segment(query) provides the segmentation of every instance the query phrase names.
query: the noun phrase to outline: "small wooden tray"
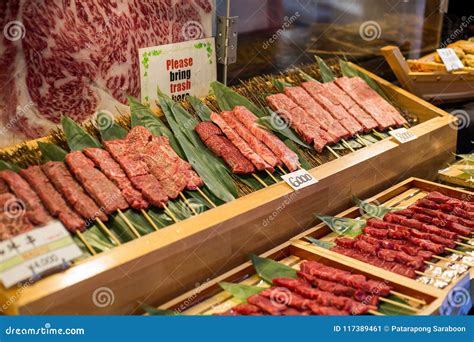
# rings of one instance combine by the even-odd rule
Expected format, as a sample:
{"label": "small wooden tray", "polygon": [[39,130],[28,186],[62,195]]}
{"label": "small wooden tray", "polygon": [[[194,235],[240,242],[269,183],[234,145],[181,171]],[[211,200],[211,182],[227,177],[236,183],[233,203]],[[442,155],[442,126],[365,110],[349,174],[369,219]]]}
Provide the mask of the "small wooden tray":
{"label": "small wooden tray", "polygon": [[[440,289],[368,264],[316,246],[306,241],[305,238],[309,236],[326,241],[332,241],[336,236],[323,222],[322,223],[298,235],[293,239],[261,255],[276,260],[296,268],[301,260],[314,260],[331,266],[364,274],[372,279],[379,280],[388,280],[393,287],[395,291],[425,301],[426,305],[418,307],[419,311],[415,314],[424,315],[437,314],[448,293],[457,283],[465,273],[457,277],[444,289]],[[181,314],[188,315],[207,315],[226,311],[239,302],[218,286],[219,282],[228,282],[252,285],[262,286],[263,282],[255,273],[253,266],[249,261],[240,266],[216,278],[201,284],[196,284],[196,288],[160,306],[160,309],[175,310]],[[416,178],[410,178],[372,197],[366,201],[378,203],[385,206],[404,206],[409,205],[429,192],[436,191],[457,198],[468,200],[474,199],[474,193]],[[357,218],[361,216],[360,209],[357,207],[353,207],[336,216],[341,217]],[[443,265],[444,261],[438,264]]]}
{"label": "small wooden tray", "polygon": [[459,161],[446,168],[439,171],[438,176],[439,180],[451,184],[459,186],[470,189],[474,189],[474,177],[473,177],[461,171],[469,166],[465,163],[467,162]]}
{"label": "small wooden tray", "polygon": [[474,88],[471,86],[474,81],[474,68],[465,68],[464,70],[452,72],[447,72],[444,65],[434,62],[434,53],[423,57],[419,61],[433,71],[421,72],[415,72],[410,69],[410,61],[406,61],[398,47],[394,46],[386,46],[380,50],[395,74],[402,87],[427,101],[435,103],[442,103],[467,100],[474,98]]}
{"label": "small wooden tray", "polygon": [[[393,287],[393,291],[417,299],[416,303],[407,301],[418,310],[412,314],[425,315],[434,314],[443,300],[443,292],[429,286],[397,277],[392,274],[387,274],[376,272],[372,269],[358,265],[346,260],[340,261],[323,255],[297,242],[287,242],[262,255],[262,257],[273,259],[298,270],[301,260],[314,260],[329,266],[365,275],[371,279],[381,281],[388,281],[389,285]],[[218,277],[201,285],[197,284],[197,288],[186,293],[170,301],[159,307],[161,309],[173,310],[182,315],[211,315],[223,312],[228,310],[241,302],[218,286],[220,282],[226,282],[265,287],[269,286],[256,274],[252,264],[248,262]],[[420,304],[418,301],[425,301],[426,305]]]}

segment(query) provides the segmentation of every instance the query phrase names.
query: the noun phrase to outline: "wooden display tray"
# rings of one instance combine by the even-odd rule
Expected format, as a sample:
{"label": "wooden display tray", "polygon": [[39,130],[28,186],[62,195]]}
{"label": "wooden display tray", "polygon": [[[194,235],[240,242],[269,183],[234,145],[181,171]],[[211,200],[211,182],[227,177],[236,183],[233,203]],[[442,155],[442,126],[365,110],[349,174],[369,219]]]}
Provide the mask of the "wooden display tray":
{"label": "wooden display tray", "polygon": [[[440,289],[365,263],[314,245],[306,241],[305,237],[309,236],[326,241],[332,241],[337,235],[322,223],[296,236],[290,241],[281,245],[262,255],[264,257],[273,259],[294,267],[302,260],[315,260],[319,262],[346,270],[359,272],[375,280],[388,280],[395,291],[426,301],[427,305],[420,308],[419,315],[428,315],[437,314],[440,307],[448,293],[465,274],[453,280],[449,286]],[[256,274],[251,262],[246,263],[210,281],[206,282],[194,289],[162,305],[160,309],[174,310],[185,315],[195,315],[210,314],[222,312],[239,303],[219,287],[219,282],[228,282],[255,285],[261,284],[261,280]],[[447,195],[465,200],[474,198],[474,193],[461,190],[416,178],[410,178],[372,197],[366,201],[378,203],[385,206],[403,206],[408,205],[432,191],[438,191]],[[357,207],[353,207],[336,216],[341,217],[357,218],[361,216],[360,209]],[[440,265],[445,263],[440,261]]]}
{"label": "wooden display tray", "polygon": [[[381,49],[383,55],[399,81],[402,87],[408,90],[412,93],[432,103],[443,103],[467,100],[474,98],[474,88],[471,86],[474,81],[474,68],[466,68],[466,70],[451,72],[447,72],[444,68],[436,71],[428,72],[415,72],[410,70],[409,62],[406,61],[398,47],[394,46],[387,46]],[[434,60],[434,53],[421,58],[420,60],[435,65],[432,61]]]}
{"label": "wooden display tray", "polygon": [[[418,116],[420,123],[409,129],[419,138],[401,145],[391,137],[310,170],[311,174],[318,179],[318,183],[296,193],[285,183],[281,182],[228,203],[80,262],[64,272],[52,275],[30,286],[14,288],[0,292],[4,303],[10,303],[3,312],[26,314],[132,314],[139,310],[139,302],[144,302],[152,305],[162,303],[194,287],[196,283],[223,273],[244,262],[246,253],[261,253],[289,239],[313,225],[313,212],[332,214],[348,207],[351,194],[366,198],[410,176],[434,179],[437,171],[452,161],[458,133],[450,127],[455,119],[447,113],[378,77],[354,65],[376,81],[397,105]],[[95,305],[93,299],[94,290],[106,286],[114,295],[113,304],[101,307]]]}
{"label": "wooden display tray", "polygon": [[[405,181],[390,188],[368,199],[368,202],[376,203],[385,207],[404,207],[414,203],[417,200],[423,197],[429,192],[436,191],[452,197],[470,201],[474,200],[474,193],[472,192],[451,187],[416,178],[410,178]],[[329,258],[337,260],[346,260],[379,274],[383,274],[384,277],[390,274],[399,278],[403,278],[409,280],[414,283],[420,283],[406,277],[399,275],[354,259],[315,245],[307,241],[305,237],[311,237],[319,239],[323,241],[333,241],[338,235],[331,230],[326,224],[322,223],[297,236],[293,239],[296,243]],[[362,216],[361,210],[355,206],[337,215],[337,217],[357,218]],[[453,282],[441,291],[445,297],[447,293],[453,286]],[[436,264],[442,266],[446,264],[446,261],[439,260]],[[467,271],[474,275],[474,266]],[[433,286],[428,286],[434,288]]]}
{"label": "wooden display tray", "polygon": [[[413,314],[428,315],[435,314],[444,299],[442,291],[403,277],[397,276],[392,273],[387,274],[374,271],[374,269],[354,263],[350,260],[339,260],[328,257],[297,242],[287,242],[263,254],[262,257],[273,259],[296,269],[302,260],[314,260],[329,266],[365,275],[371,279],[381,281],[388,281],[395,291],[426,302],[426,306],[414,303],[418,311]],[[223,290],[219,285],[220,281],[247,285],[260,286],[264,283],[256,273],[250,261],[242,265],[216,278],[201,284],[194,289],[160,306],[159,309],[172,310],[179,314],[186,315],[210,315],[226,311],[241,302]]]}
{"label": "wooden display tray", "polygon": [[464,161],[459,161],[438,172],[438,176],[439,180],[447,183],[452,184],[466,188],[474,189],[474,177],[468,175],[461,170],[469,167]]}

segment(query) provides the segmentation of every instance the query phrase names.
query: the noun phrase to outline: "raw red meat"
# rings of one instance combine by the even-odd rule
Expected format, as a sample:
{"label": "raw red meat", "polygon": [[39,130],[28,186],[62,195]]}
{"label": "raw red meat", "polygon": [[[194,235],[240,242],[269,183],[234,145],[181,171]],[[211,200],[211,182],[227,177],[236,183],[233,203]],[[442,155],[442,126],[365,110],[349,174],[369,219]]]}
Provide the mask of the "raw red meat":
{"label": "raw red meat", "polygon": [[107,151],[99,148],[86,148],[82,151],[87,157],[91,159],[98,168],[121,190],[123,195],[131,207],[138,210],[147,208],[149,204],[143,197],[141,193],[135,189],[126,175],[120,166]]}
{"label": "raw red meat", "polygon": [[341,77],[335,81],[337,85],[343,89],[348,95],[371,115],[378,123],[380,128],[394,126],[401,126],[407,123],[406,121],[396,109],[376,92],[360,77],[354,77],[350,78],[346,77]]}
{"label": "raw red meat", "polygon": [[332,99],[329,92],[321,83],[313,81],[309,81],[301,84],[301,87],[304,88],[319,105],[332,116],[333,120],[339,122],[342,127],[346,129],[350,134],[352,136],[359,133],[363,131],[363,127],[359,123],[358,121],[353,118],[341,104],[337,102],[333,102],[334,98],[333,96]]}
{"label": "raw red meat", "polygon": [[347,111],[355,119],[364,127],[365,132],[369,132],[373,129],[377,128],[378,126],[377,122],[364,110],[348,95],[333,82],[323,83],[324,87],[327,91],[325,95],[335,104],[340,103]]}
{"label": "raw red meat", "polygon": [[290,149],[279,139],[275,135],[264,129],[263,129],[256,124],[257,117],[245,107],[241,106],[236,106],[233,111],[237,119],[242,123],[261,141],[272,150],[277,157],[285,164],[290,171],[296,171],[300,166],[299,159],[296,153]]}
{"label": "raw red meat", "polygon": [[211,122],[199,122],[195,129],[203,142],[215,155],[222,158],[231,169],[233,173],[240,174],[250,174],[256,171],[252,163],[235,147],[230,140],[225,137],[219,127]]}
{"label": "raw red meat", "polygon": [[124,210],[128,208],[128,204],[122,194],[119,188],[101,172],[95,168],[91,160],[86,157],[81,151],[75,151],[66,155],[65,161],[71,171],[88,193],[104,211],[108,215],[115,213],[119,209]]}
{"label": "raw red meat", "polygon": [[241,138],[233,128],[218,114],[213,112],[211,115],[211,119],[223,132],[227,137],[240,151],[243,155],[253,163],[257,170],[268,170],[273,173],[273,167],[266,162],[263,158],[254,151],[252,149],[245,140]]}
{"label": "raw red meat", "polygon": [[35,225],[44,225],[52,220],[51,216],[47,212],[42,204],[40,199],[33,189],[30,186],[21,176],[14,172],[9,170],[0,171],[0,176],[8,185],[12,192],[19,199],[24,203],[26,212],[25,214],[28,220]]}
{"label": "raw red meat", "polygon": [[247,142],[249,146],[271,166],[274,167],[281,164],[281,163],[277,156],[264,144],[256,137],[241,123],[235,118],[233,112],[222,112],[221,116],[231,128],[235,130],[239,136]]}
{"label": "raw red meat", "polygon": [[42,169],[56,189],[66,200],[84,219],[88,220],[88,224],[92,223],[95,218],[98,218],[105,222],[109,219],[89,195],[84,190],[81,186],[73,177],[63,162],[48,162],[42,166]]}
{"label": "raw red meat", "polygon": [[72,210],[64,200],[60,193],[55,189],[42,170],[40,166],[31,166],[26,169],[21,170],[20,175],[22,175],[36,192],[44,205],[53,217],[57,217],[69,231],[73,233],[78,230],[81,231],[85,229],[85,222],[76,212]]}
{"label": "raw red meat", "polygon": [[0,144],[12,143],[13,138],[38,137],[47,133],[59,120],[62,114],[80,122],[91,117],[97,110],[108,110],[115,113],[117,107],[122,110],[128,94],[139,97],[139,71],[138,48],[147,47],[207,37],[212,35],[213,2],[208,0],[140,0],[62,1],[13,0],[0,3],[0,27],[9,27],[8,33],[0,36],[0,82],[2,86],[0,93],[1,126],[8,127],[9,139],[4,136]]}

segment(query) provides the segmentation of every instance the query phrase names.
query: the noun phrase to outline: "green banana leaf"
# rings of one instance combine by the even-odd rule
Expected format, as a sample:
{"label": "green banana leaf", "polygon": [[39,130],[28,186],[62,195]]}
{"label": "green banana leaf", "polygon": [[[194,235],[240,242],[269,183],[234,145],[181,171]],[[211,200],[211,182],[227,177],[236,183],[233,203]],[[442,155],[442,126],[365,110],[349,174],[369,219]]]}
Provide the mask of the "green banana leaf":
{"label": "green banana leaf", "polygon": [[273,79],[272,82],[272,83],[279,92],[284,92],[284,88],[287,87],[292,87],[292,85],[288,83],[277,79]]}
{"label": "green banana leaf", "polygon": [[155,223],[159,228],[163,228],[168,226],[174,224],[174,222],[172,218],[165,212],[162,209],[154,207],[150,207],[147,211],[148,215],[152,218]]}
{"label": "green banana leaf", "polygon": [[127,130],[115,122],[114,118],[108,114],[104,112],[99,112],[96,118],[97,126],[100,133],[101,139],[104,141],[119,139],[124,139],[128,132]]}
{"label": "green banana leaf", "polygon": [[42,154],[42,159],[44,162],[53,161],[64,161],[66,154],[67,156],[67,151],[66,151],[60,147],[54,144],[41,142],[38,142],[38,146]]}
{"label": "green banana leaf", "polygon": [[193,96],[188,96],[187,99],[190,103],[196,112],[199,117],[202,121],[210,121],[210,113],[211,115],[212,111],[210,108],[197,98]]}
{"label": "green banana leaf", "polygon": [[70,118],[65,116],[61,117],[61,124],[66,137],[69,148],[73,151],[81,150],[88,147],[94,147],[101,148],[102,146],[99,141],[98,141],[84,130],[84,129]]}
{"label": "green banana leaf", "polygon": [[262,287],[254,286],[241,284],[237,284],[225,282],[220,282],[219,285],[221,288],[230,294],[235,298],[241,301],[241,302],[245,302],[247,298],[255,294],[257,294],[264,290],[266,288]]}
{"label": "green banana leaf", "polygon": [[141,307],[145,312],[151,316],[175,316],[180,314],[176,311],[172,310],[168,310],[158,309],[154,307],[147,304],[142,303],[141,306]]}
{"label": "green banana leaf", "polygon": [[325,62],[323,59],[318,56],[315,55],[315,58],[318,64],[323,82],[325,83],[330,82],[336,80],[336,76],[335,75],[330,68]]}
{"label": "green banana leaf", "polygon": [[357,220],[349,218],[341,218],[332,216],[322,215],[317,215],[316,217],[325,223],[331,230],[340,235],[354,237],[362,233],[362,229],[366,224],[366,220]]}
{"label": "green banana leaf", "polygon": [[17,166],[18,165],[11,164],[2,160],[0,160],[0,171],[6,170],[15,171],[13,172],[18,172],[22,169]]}
{"label": "green banana leaf", "polygon": [[379,218],[382,219],[386,213],[392,212],[395,211],[400,210],[403,208],[393,207],[390,208],[386,207],[380,206],[364,201],[354,196],[353,195],[352,200],[360,209],[361,209],[367,214],[371,217]]}
{"label": "green banana leaf", "polygon": [[258,256],[254,254],[250,254],[250,258],[255,269],[258,275],[267,283],[272,284],[272,280],[275,278],[282,277],[297,278],[297,271],[291,267],[270,259],[263,258]]}
{"label": "green banana leaf", "polygon": [[233,181],[223,163],[208,150],[194,131],[195,122],[191,121],[187,121],[188,125],[183,125],[178,121],[177,117],[184,118],[186,117],[182,110],[184,110],[179,104],[175,104],[172,100],[161,94],[158,94],[159,103],[164,113],[186,156],[186,158],[202,178],[207,188],[218,198],[225,202],[233,201],[237,196],[237,190]]}
{"label": "green banana leaf", "polygon": [[250,111],[258,117],[266,116],[266,113],[251,101],[245,97],[239,94],[230,88],[219,82],[216,81],[211,83],[211,88],[216,98],[218,104],[221,110],[226,111],[231,111],[236,106],[244,106]]}
{"label": "green banana leaf", "polygon": [[[363,146],[355,140],[353,139],[349,139],[351,140],[346,140],[347,143],[351,148],[356,149],[362,148]],[[337,143],[331,146],[331,148],[335,150],[343,150],[347,149],[347,147],[341,143]]]}
{"label": "green banana leaf", "polygon": [[150,130],[151,133],[157,136],[166,136],[169,140],[171,145],[174,150],[180,157],[184,159],[184,153],[170,129],[165,125],[159,117],[155,115],[149,107],[143,105],[136,99],[130,96],[128,98],[131,114],[131,123],[132,127],[137,126],[143,126]]}
{"label": "green banana leaf", "polygon": [[311,237],[305,237],[306,240],[319,247],[321,247],[325,249],[330,249],[336,245],[334,242],[324,241]]}

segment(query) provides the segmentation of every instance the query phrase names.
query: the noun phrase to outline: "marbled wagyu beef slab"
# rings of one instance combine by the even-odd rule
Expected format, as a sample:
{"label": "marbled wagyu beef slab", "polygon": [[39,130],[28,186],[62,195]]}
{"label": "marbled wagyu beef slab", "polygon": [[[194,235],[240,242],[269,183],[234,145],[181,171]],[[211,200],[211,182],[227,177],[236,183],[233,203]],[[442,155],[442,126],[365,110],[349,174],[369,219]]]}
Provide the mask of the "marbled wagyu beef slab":
{"label": "marbled wagyu beef slab", "polygon": [[98,110],[125,111],[126,95],[140,96],[138,48],[202,38],[210,36],[214,2],[213,0],[58,0],[1,0],[0,5],[0,27],[3,33],[0,38],[0,147],[28,138],[34,138],[44,135],[59,122],[62,114],[81,122],[93,116]]}

